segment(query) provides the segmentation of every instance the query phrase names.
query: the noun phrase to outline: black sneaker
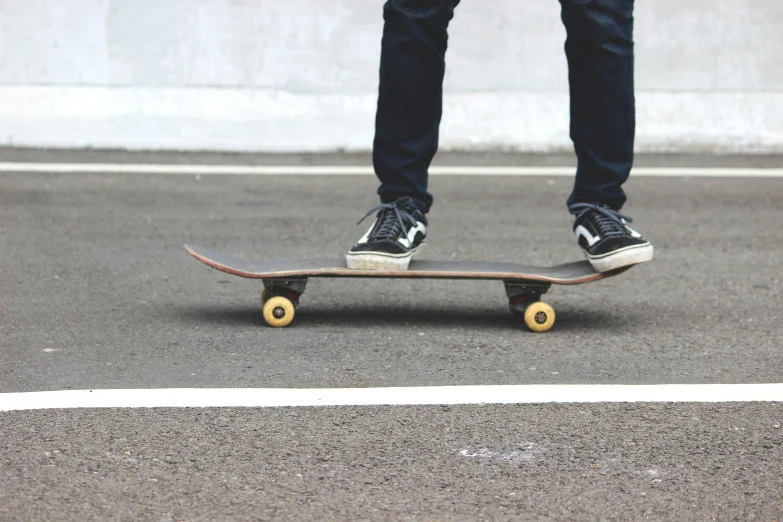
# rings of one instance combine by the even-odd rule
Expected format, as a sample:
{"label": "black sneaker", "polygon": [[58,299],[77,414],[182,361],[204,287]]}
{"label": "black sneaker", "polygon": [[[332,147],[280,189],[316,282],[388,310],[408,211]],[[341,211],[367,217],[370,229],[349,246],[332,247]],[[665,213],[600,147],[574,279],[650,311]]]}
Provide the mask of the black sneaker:
{"label": "black sneaker", "polygon": [[375,222],[366,233],[346,255],[347,268],[357,269],[407,270],[411,258],[420,252],[425,243],[427,220],[424,214],[415,208],[410,198],[401,198],[392,203],[382,204],[370,210],[359,223],[378,210]]}
{"label": "black sneaker", "polygon": [[637,232],[627,226],[632,219],[607,206],[584,203],[576,203],[569,208],[570,212],[576,216],[573,225],[573,230],[577,237],[580,246],[596,271],[603,272],[651,260],[653,256],[653,246]]}

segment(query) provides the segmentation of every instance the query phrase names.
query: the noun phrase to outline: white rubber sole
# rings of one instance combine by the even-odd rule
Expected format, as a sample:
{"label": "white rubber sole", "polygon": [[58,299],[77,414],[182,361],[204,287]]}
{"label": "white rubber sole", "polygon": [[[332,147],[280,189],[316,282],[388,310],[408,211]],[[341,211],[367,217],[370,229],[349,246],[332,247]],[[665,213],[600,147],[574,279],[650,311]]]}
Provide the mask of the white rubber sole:
{"label": "white rubber sole", "polygon": [[594,257],[590,256],[585,252],[586,256],[595,270],[599,272],[606,272],[627,266],[649,261],[653,259],[653,245],[649,243],[642,245],[631,246],[601,257]]}
{"label": "white rubber sole", "polygon": [[407,270],[411,259],[417,256],[421,251],[425,244],[422,244],[407,254],[397,255],[387,254],[376,252],[350,253],[346,255],[346,264],[349,269],[362,270],[374,270],[403,271]]}

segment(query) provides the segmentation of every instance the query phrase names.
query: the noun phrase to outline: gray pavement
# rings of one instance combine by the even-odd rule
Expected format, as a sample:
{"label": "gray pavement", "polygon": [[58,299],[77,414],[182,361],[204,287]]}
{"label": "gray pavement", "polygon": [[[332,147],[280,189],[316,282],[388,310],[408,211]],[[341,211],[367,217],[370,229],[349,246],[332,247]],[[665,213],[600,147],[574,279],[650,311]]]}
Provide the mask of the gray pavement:
{"label": "gray pavement", "polygon": [[779,520],[783,510],[782,429],[773,427],[783,414],[782,405],[614,405],[315,408],[258,410],[72,410],[61,412],[18,412],[3,414],[0,518],[8,520],[534,520]]}
{"label": "gray pavement", "polygon": [[[343,387],[483,384],[732,383],[782,382],[783,297],[779,261],[783,256],[782,179],[631,178],[627,211],[656,246],[656,260],[610,280],[574,287],[554,287],[546,297],[559,313],[554,330],[541,336],[527,332],[508,312],[500,282],[311,280],[292,328],[268,329],[260,316],[260,283],[218,273],[191,259],[181,247],[185,241],[248,257],[340,256],[365,229],[354,224],[375,201],[372,177],[69,175],[0,173],[0,392],[97,388],[221,387]],[[173,520],[280,518],[531,519],[781,519],[783,513],[780,404],[687,405],[681,404],[365,408],[39,411],[0,414],[0,518],[82,520],[86,518]],[[556,263],[579,258],[563,203],[571,187],[569,178],[438,177],[431,180],[437,197],[428,237],[430,258]],[[2,160],[57,161],[56,152],[2,150]],[[759,158],[712,159],[702,164],[755,166]],[[511,159],[514,164],[567,164],[567,158]],[[116,157],[68,153],[71,161],[110,161]],[[340,159],[287,158],[287,162],[340,164]],[[204,163],[204,157],[171,154],[166,161]],[[695,164],[697,160],[674,158],[660,164]],[[459,164],[458,158],[445,154],[439,161]]]}

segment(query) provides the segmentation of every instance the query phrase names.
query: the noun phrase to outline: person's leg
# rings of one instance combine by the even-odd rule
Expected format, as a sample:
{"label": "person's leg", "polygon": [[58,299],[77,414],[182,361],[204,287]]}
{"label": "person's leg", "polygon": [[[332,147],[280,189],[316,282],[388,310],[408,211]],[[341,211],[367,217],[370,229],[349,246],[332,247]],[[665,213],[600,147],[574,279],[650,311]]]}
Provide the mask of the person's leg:
{"label": "person's leg", "polygon": [[561,0],[561,16],[567,32],[565,48],[569,71],[571,118],[570,131],[578,161],[575,185],[567,203],[569,207],[576,203],[604,204],[618,211],[627,199],[621,185],[627,180],[632,166],[635,128],[633,25],[633,0]]}
{"label": "person's leg", "polygon": [[377,211],[375,222],[359,241],[351,248],[346,257],[347,268],[367,269],[404,270],[425,245],[428,211],[434,199],[428,191],[428,168],[438,148],[438,136],[442,110],[442,91],[447,43],[447,28],[459,0],[388,0],[384,6],[384,28],[381,50],[380,77],[373,156],[374,168],[381,183],[378,192],[382,202],[365,217]]}
{"label": "person's leg", "polygon": [[633,28],[633,0],[561,0],[561,14],[567,33],[565,48],[568,62],[571,111],[571,135],[578,161],[575,184],[567,203],[570,212],[575,216],[573,229],[580,246],[595,269],[604,272],[651,260],[653,256],[653,245],[627,224],[633,220],[617,212],[627,200],[622,186],[627,180],[632,166],[635,128]]}
{"label": "person's leg", "polygon": [[422,212],[427,212],[434,199],[428,191],[428,168],[438,146],[438,136],[442,110],[442,86],[445,69],[445,54],[447,46],[447,28],[459,0],[388,0],[384,7],[384,28],[381,50],[380,78],[373,152],[374,168],[381,183],[378,192],[383,203],[390,203],[401,197],[410,196]]}

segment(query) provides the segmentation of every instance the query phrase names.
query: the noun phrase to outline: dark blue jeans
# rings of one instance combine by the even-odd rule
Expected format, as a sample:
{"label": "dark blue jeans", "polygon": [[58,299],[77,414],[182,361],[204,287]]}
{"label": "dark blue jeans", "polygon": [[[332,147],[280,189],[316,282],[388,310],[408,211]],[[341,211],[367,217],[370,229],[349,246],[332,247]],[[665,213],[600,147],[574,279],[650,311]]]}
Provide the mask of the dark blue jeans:
{"label": "dark blue jeans", "polygon": [[[635,111],[633,73],[633,0],[560,0],[562,20],[567,32],[565,48],[569,71],[570,111],[570,134],[578,161],[574,188],[566,204],[580,202],[603,203],[620,210],[626,199],[622,186],[627,179],[632,165],[635,127]],[[437,150],[439,129],[442,112],[442,93],[448,25],[460,0],[389,0],[385,3],[378,101],[373,156],[374,167],[381,184],[378,192],[385,203],[403,196],[412,196],[426,212],[434,198],[428,191],[428,168]]]}

